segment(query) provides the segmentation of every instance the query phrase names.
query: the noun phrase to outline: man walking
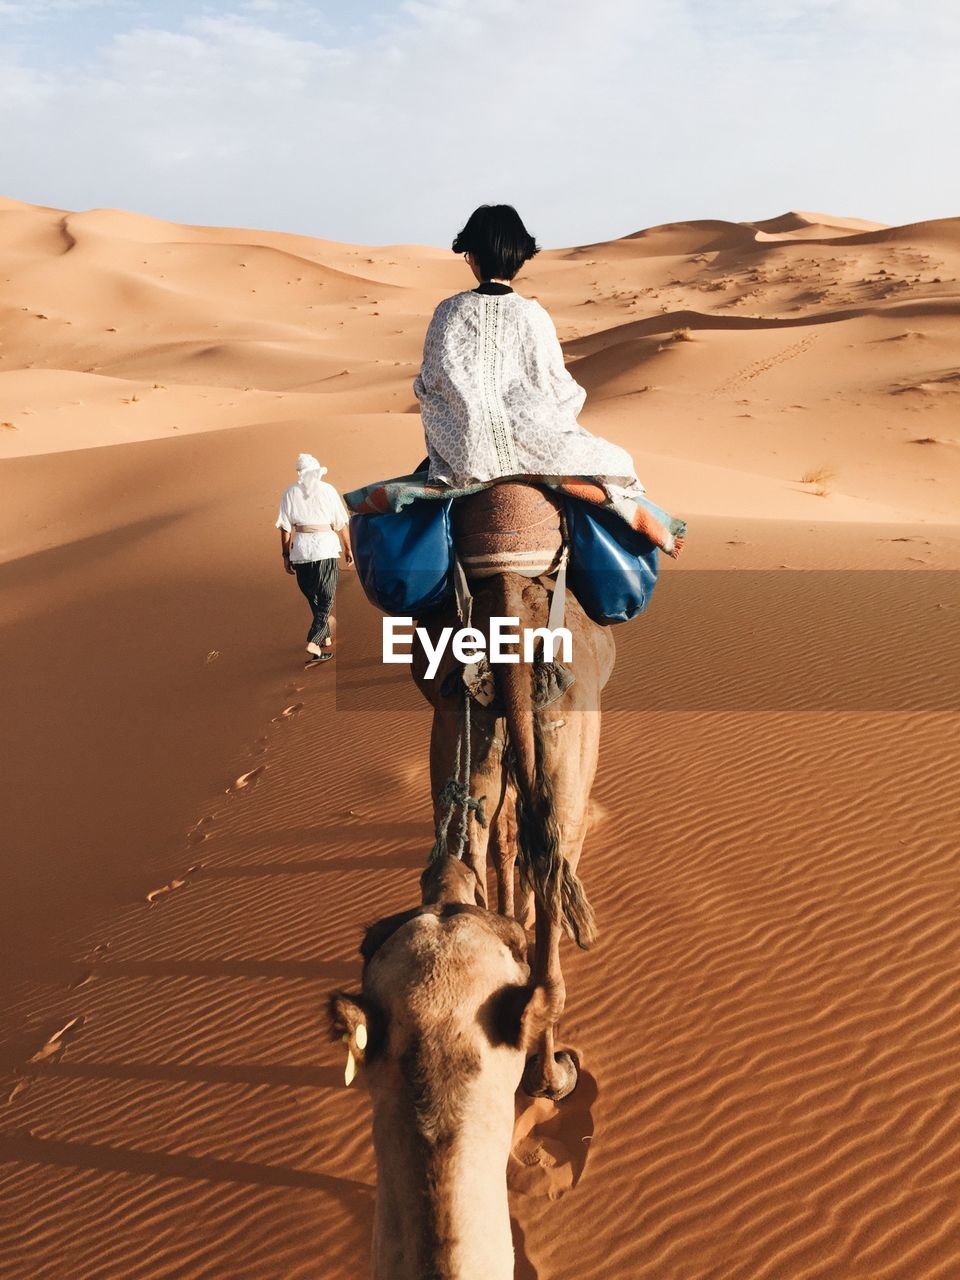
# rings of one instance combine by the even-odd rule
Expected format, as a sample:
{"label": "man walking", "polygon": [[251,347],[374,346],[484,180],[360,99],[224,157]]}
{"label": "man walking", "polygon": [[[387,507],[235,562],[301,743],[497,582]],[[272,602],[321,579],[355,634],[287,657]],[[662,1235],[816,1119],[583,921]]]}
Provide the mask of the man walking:
{"label": "man walking", "polygon": [[276,526],[281,532],[281,548],[285,572],[295,575],[300,589],[309,603],[313,617],[308,635],[307,650],[311,656],[306,666],[318,665],[333,657],[330,630],[330,618],[339,575],[339,556],[342,548],[348,566],[353,560],[348,533],[348,517],[337,490],[322,479],[327,470],[311,454],[300,454],[297,460],[298,481],[282,493]]}

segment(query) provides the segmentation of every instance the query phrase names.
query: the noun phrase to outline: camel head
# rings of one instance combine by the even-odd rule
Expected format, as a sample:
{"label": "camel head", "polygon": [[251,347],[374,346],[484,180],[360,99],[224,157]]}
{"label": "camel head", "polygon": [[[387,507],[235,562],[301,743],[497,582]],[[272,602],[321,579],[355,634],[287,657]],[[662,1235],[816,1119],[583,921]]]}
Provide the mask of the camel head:
{"label": "camel head", "polygon": [[373,1254],[375,1280],[469,1280],[511,1280],[513,1256],[506,1188],[506,1168],[514,1121],[514,1096],[524,1068],[527,1047],[540,1035],[550,1013],[542,990],[530,986],[525,934],[517,922],[475,906],[475,874],[454,859],[444,859],[425,877],[424,894],[436,900],[380,921],[367,931],[361,948],[364,964],[361,992],[353,995],[337,990],[328,1000],[332,1034],[347,1044],[349,1078],[354,1069],[371,1094],[378,1184]]}

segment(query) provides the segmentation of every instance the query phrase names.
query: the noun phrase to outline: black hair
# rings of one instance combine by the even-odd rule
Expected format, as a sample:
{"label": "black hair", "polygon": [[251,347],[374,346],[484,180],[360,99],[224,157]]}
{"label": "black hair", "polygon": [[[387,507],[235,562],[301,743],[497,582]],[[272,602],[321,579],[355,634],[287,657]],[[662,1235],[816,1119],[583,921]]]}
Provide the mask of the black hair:
{"label": "black hair", "polygon": [[483,279],[513,279],[525,262],[539,252],[539,247],[524,225],[517,211],[511,205],[482,205],[472,213],[466,224],[456,237],[452,246],[454,253],[473,253]]}

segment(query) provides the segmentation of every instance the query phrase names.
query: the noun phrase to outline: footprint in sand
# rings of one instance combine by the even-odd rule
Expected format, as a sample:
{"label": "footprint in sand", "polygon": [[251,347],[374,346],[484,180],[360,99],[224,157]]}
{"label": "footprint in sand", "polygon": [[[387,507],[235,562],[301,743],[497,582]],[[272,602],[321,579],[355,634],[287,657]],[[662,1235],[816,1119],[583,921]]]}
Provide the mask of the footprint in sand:
{"label": "footprint in sand", "polygon": [[592,1109],[598,1095],[597,1080],[581,1067],[576,1091],[558,1105],[546,1099],[530,1099],[518,1091],[514,1134],[508,1165],[508,1186],[514,1194],[558,1200],[579,1182],[587,1162],[594,1130]]}
{"label": "footprint in sand", "polygon": [[86,1020],[84,1015],[76,1015],[47,1037],[43,1044],[29,1060],[30,1064],[40,1064],[50,1062],[58,1062],[62,1057],[70,1041],[77,1035],[84,1025]]}
{"label": "footprint in sand", "polygon": [[188,830],[186,837],[189,842],[194,843],[199,843],[208,839],[213,834],[207,828],[214,823],[214,818],[208,815],[201,818]]}
{"label": "footprint in sand", "polygon": [[202,864],[196,864],[187,868],[181,877],[171,880],[169,883],[147,893],[146,901],[152,906],[165,895],[185,886],[190,875],[200,870]]}
{"label": "footprint in sand", "polygon": [[230,794],[249,789],[254,785],[265,771],[267,766],[259,766],[239,776],[226,790],[226,794]]}
{"label": "footprint in sand", "polygon": [[5,1100],[6,1105],[12,1104],[18,1096],[27,1090],[30,1087],[31,1079],[24,1077],[17,1080],[8,1094]]}
{"label": "footprint in sand", "polygon": [[303,709],[304,703],[294,703],[284,708],[281,712],[279,716],[273,718],[271,723],[278,723],[285,719],[290,719],[296,717]]}
{"label": "footprint in sand", "polygon": [[[12,1104],[22,1093],[26,1092],[48,1064],[53,1065],[61,1061],[69,1044],[85,1025],[86,1019],[84,1015],[76,1015],[47,1035],[39,1049],[31,1055],[25,1064],[16,1068],[15,1073],[17,1077],[4,1101],[6,1105]],[[83,985],[75,982],[72,986]]]}

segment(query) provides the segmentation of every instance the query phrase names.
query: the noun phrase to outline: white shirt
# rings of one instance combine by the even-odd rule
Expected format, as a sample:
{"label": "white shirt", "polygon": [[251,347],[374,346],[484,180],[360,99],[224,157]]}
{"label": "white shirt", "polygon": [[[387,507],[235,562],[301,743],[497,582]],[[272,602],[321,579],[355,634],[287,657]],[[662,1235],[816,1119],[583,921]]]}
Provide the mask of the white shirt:
{"label": "white shirt", "polygon": [[413,387],[420,405],[430,463],[430,480],[455,486],[513,475],[592,475],[642,494],[630,455],[625,450],[590,433],[576,421],[587,394],[566,369],[556,330],[548,313],[538,302],[515,293],[479,293],[471,289],[443,300],[435,310],[426,335],[422,367]]}
{"label": "white shirt", "polygon": [[303,563],[332,558],[340,558],[340,541],[335,531],[347,525],[348,517],[339,493],[333,486],[318,477],[307,481],[307,488],[302,480],[289,487],[281,496],[276,527],[290,532],[295,524],[316,525],[329,524],[334,532],[310,533],[294,532],[289,552],[291,563]]}

